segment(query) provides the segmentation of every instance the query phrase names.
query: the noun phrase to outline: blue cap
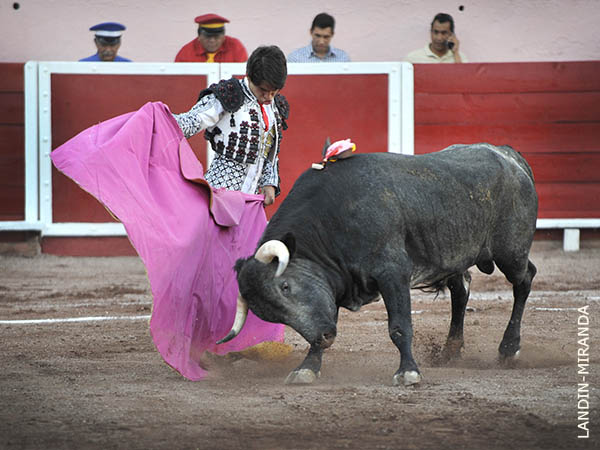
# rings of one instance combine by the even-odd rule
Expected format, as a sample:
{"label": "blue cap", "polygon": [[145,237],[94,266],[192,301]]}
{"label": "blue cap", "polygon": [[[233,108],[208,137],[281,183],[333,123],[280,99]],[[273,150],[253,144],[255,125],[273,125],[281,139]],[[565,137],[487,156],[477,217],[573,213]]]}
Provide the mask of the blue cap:
{"label": "blue cap", "polygon": [[96,37],[100,39],[109,43],[115,43],[120,40],[121,35],[126,28],[125,26],[119,23],[113,22],[104,22],[90,27],[90,31],[94,31]]}

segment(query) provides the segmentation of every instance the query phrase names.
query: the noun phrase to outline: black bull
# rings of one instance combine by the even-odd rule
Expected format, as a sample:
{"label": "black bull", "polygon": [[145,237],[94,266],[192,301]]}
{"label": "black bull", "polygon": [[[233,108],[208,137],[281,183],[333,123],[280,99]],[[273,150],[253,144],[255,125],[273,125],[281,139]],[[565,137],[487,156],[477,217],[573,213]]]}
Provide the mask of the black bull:
{"label": "black bull", "polygon": [[334,342],[339,307],[355,311],[382,296],[387,310],[389,336],[400,351],[400,366],[393,378],[394,384],[410,385],[420,382],[421,376],[412,355],[411,288],[450,289],[452,316],[445,351],[449,357],[459,356],[463,343],[463,325],[471,278],[467,269],[475,265],[484,273],[491,274],[495,264],[513,286],[514,301],[512,314],[499,347],[500,358],[513,358],[520,349],[520,325],[524,308],[537,268],[528,260],[537,218],[537,199],[532,172],[526,161],[509,146],[475,145],[456,145],[435,153],[413,156],[384,153],[362,154],[328,164],[325,170],[308,170],[301,175],[265,230],[255,256],[237,261],[236,268],[240,292],[236,319],[230,333],[222,342],[233,338],[241,330],[249,307],[262,320],[290,325],[309,342],[310,349],[304,361],[287,378],[286,383],[311,383],[319,376],[323,350]]}

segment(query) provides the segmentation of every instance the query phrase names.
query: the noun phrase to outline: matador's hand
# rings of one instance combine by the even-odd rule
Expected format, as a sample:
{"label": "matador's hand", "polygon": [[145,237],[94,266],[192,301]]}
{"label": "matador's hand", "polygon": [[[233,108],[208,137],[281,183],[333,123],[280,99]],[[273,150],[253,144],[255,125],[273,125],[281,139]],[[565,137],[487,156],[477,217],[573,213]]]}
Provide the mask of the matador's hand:
{"label": "matador's hand", "polygon": [[264,196],[265,197],[263,202],[264,206],[268,206],[274,203],[275,197],[275,187],[273,186],[265,186],[261,188],[261,192]]}

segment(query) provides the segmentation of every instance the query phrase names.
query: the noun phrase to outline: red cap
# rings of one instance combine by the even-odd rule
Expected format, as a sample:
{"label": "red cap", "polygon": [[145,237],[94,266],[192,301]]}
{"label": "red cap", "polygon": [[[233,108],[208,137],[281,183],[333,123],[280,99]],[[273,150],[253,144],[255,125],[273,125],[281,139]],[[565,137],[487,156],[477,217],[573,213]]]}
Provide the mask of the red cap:
{"label": "red cap", "polygon": [[210,14],[206,14],[199,16],[195,17],[195,22],[201,25],[219,24],[229,23],[229,20],[223,17],[216,14],[208,13]]}

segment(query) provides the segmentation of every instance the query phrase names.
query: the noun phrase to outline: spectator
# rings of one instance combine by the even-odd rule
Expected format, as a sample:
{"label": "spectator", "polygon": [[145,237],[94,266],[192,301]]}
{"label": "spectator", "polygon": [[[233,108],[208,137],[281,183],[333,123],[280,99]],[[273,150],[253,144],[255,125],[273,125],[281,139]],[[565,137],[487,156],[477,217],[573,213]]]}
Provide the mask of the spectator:
{"label": "spectator", "polygon": [[225,23],[229,23],[229,20],[221,16],[214,14],[205,14],[195,18],[195,22],[199,24],[198,29],[198,37],[185,45],[180,49],[175,58],[175,62],[242,62],[246,61],[248,57],[246,49],[239,39],[225,35]]}
{"label": "spectator", "polygon": [[97,61],[112,62],[131,62],[131,60],[117,55],[119,49],[121,44],[121,38],[123,31],[127,28],[123,25],[115,22],[104,22],[91,27],[90,30],[95,32],[94,42],[97,48],[97,53],[86,58],[81,59],[78,61],[87,62]]}
{"label": "spectator", "polygon": [[454,20],[449,14],[439,13],[434,18],[431,24],[430,34],[431,36],[431,42],[420,49],[412,51],[407,55],[406,60],[412,63],[457,63],[468,62],[466,57],[460,50],[460,42],[454,33]]}
{"label": "spectator", "polygon": [[202,91],[196,104],[188,112],[173,115],[186,138],[205,130],[205,135],[216,155],[204,176],[213,188],[224,188],[252,194],[264,193],[264,206],[272,204],[279,191],[278,157],[282,129],[286,128],[285,120],[288,115],[289,107],[286,100],[279,93],[286,81],[287,69],[285,55],[277,46],[264,46],[258,48],[251,54],[246,67],[246,77],[241,81],[235,78],[224,80]]}
{"label": "spectator", "polygon": [[350,58],[347,53],[330,45],[334,34],[335,20],[331,15],[324,13],[320,13],[314,19],[311,26],[310,33],[312,40],[311,44],[295,50],[288,55],[288,62],[349,62]]}

